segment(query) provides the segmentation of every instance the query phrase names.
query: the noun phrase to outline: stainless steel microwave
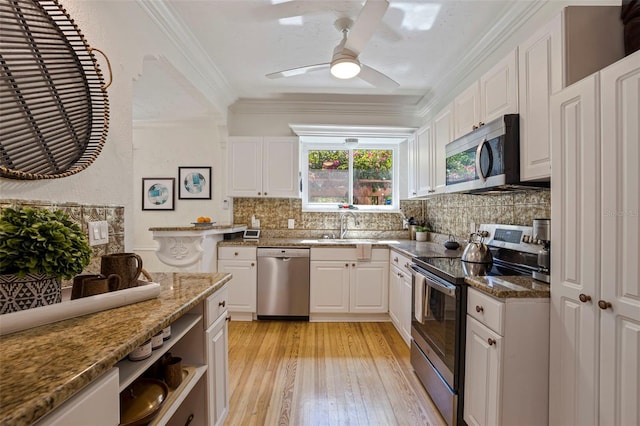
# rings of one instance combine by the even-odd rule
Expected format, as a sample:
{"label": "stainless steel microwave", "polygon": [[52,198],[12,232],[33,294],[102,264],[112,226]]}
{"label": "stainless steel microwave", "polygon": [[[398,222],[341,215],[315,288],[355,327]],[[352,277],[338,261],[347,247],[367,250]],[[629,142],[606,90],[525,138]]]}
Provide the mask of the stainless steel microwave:
{"label": "stainless steel microwave", "polygon": [[534,182],[523,184],[520,180],[519,129],[519,114],[508,114],[486,124],[466,135],[446,145],[446,193],[463,192],[467,193],[513,190],[518,190],[535,186],[548,186],[548,183],[538,183]]}

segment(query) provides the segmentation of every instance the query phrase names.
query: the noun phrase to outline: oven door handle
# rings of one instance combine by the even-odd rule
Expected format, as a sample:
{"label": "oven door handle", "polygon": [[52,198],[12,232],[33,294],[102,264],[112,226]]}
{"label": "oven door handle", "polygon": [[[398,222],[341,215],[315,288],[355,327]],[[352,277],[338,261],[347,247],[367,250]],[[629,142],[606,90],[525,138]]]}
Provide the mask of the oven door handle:
{"label": "oven door handle", "polygon": [[455,296],[456,286],[452,284],[448,284],[441,283],[431,279],[427,276],[415,265],[411,265],[410,267],[412,271],[412,275],[420,274],[426,277],[425,282],[427,286],[431,287],[440,292],[450,296]]}

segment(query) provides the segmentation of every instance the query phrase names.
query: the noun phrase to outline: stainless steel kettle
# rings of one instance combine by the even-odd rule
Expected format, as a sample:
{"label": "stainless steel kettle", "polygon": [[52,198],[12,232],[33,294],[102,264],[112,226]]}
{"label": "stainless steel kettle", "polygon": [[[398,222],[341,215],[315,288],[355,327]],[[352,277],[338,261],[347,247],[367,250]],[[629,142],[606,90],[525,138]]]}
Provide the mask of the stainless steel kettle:
{"label": "stainless steel kettle", "polygon": [[461,260],[466,262],[487,264],[493,261],[492,255],[488,247],[484,242],[484,233],[477,233],[475,232],[470,234],[469,241],[462,255]]}

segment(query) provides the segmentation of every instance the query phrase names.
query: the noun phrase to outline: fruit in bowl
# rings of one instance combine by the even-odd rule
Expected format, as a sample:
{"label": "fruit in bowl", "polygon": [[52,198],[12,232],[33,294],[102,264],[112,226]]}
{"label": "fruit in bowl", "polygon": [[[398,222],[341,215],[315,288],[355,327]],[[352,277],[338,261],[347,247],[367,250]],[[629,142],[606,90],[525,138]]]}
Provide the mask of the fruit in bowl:
{"label": "fruit in bowl", "polygon": [[212,218],[208,217],[201,216],[197,218],[197,223],[211,223],[211,219]]}

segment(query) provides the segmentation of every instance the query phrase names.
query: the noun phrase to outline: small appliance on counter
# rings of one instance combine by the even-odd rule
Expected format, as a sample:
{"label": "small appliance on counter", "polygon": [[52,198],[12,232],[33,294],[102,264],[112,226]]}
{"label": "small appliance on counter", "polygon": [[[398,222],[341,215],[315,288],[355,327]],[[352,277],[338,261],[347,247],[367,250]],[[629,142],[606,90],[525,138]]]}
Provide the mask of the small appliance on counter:
{"label": "small appliance on counter", "polygon": [[550,283],[550,240],[551,236],[550,219],[546,218],[541,218],[539,219],[534,219],[533,224],[533,239],[542,244],[542,248],[538,252],[537,263],[538,261],[539,270],[532,272],[532,277],[537,280],[547,283]]}

